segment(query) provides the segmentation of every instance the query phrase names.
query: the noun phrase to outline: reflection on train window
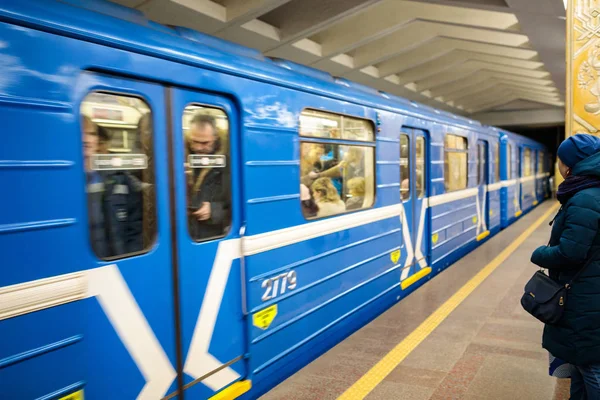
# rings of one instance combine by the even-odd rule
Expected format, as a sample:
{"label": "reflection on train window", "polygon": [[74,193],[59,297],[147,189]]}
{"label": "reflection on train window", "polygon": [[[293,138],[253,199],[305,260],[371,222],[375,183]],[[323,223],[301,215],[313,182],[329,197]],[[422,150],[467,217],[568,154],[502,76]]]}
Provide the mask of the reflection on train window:
{"label": "reflection on train window", "polygon": [[138,254],[149,249],[155,241],[157,225],[155,203],[152,113],[148,105],[143,101],[137,98],[106,93],[94,92],[86,96],[81,105],[81,118],[84,164],[85,169],[90,242],[94,253],[101,259],[113,259]]}
{"label": "reflection on train window", "polygon": [[529,148],[525,148],[524,155],[524,161],[523,176],[527,177],[532,175],[532,160],[531,151]]}
{"label": "reflection on train window", "polygon": [[229,119],[223,110],[208,106],[192,104],[185,108],[182,118],[183,134],[185,147],[184,170],[186,183],[188,232],[194,241],[203,241],[225,236],[230,228],[232,215],[231,208],[230,174],[229,151]]}
{"label": "reflection on train window", "polygon": [[419,135],[416,139],[416,187],[417,196],[420,200],[425,197],[425,138]]}
{"label": "reflection on train window", "polygon": [[539,151],[538,154],[538,173],[545,173],[545,154],[543,151]]}
{"label": "reflection on train window", "polygon": [[355,140],[364,141],[374,141],[374,133],[371,121],[330,113],[307,109],[302,112],[300,118],[300,136],[332,139]]}
{"label": "reflection on train window", "polygon": [[495,149],[495,161],[494,159],[495,167],[495,182],[500,182],[500,157],[499,146],[500,145],[496,144],[494,145]]}
{"label": "reflection on train window", "polygon": [[[367,208],[373,206],[375,195],[375,180],[374,176],[375,154],[375,141],[359,145],[350,145],[337,143],[330,134],[324,142],[301,142],[301,201],[303,213],[306,218],[318,218],[342,213],[353,210]],[[305,136],[318,136],[317,132],[322,132],[327,127],[334,129],[339,128],[342,133],[348,125],[343,122],[352,118],[320,112],[304,111],[301,118],[301,133]],[[372,123],[366,121],[352,124],[353,138],[343,134],[344,139],[367,140],[374,140]],[[336,121],[337,116],[339,125],[333,126],[332,121]],[[302,117],[307,117],[303,122]]]}
{"label": "reflection on train window", "polygon": [[445,140],[444,180],[446,192],[450,192],[467,188],[467,172],[468,168],[467,147],[467,139],[463,137],[455,135],[447,134]]}
{"label": "reflection on train window", "polygon": [[402,134],[400,136],[400,178],[401,186],[400,190],[401,198],[404,201],[410,199],[410,160],[409,139],[408,135]]}
{"label": "reflection on train window", "polygon": [[512,178],[512,146],[513,145],[509,144],[507,146],[507,180],[513,179]]}

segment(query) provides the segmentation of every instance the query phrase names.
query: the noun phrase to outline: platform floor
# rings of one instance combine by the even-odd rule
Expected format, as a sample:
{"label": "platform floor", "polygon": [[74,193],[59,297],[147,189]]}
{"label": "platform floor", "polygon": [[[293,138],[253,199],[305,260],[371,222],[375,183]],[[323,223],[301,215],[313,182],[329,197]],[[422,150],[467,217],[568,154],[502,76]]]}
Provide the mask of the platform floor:
{"label": "platform floor", "polygon": [[[546,242],[550,232],[549,222],[557,208],[555,201],[547,201],[439,275],[414,293],[263,396],[261,400],[328,399],[369,399],[437,400],[448,399],[485,400],[497,399],[558,400],[568,399],[568,381],[548,377],[548,354],[541,346],[542,325],[522,310],[519,302],[524,284],[537,269],[528,261],[533,250]],[[470,284],[496,263],[497,268],[453,309],[444,313],[442,323],[429,321],[432,313],[438,314]],[[414,345],[416,336],[421,343]],[[505,260],[498,264],[499,257]]]}

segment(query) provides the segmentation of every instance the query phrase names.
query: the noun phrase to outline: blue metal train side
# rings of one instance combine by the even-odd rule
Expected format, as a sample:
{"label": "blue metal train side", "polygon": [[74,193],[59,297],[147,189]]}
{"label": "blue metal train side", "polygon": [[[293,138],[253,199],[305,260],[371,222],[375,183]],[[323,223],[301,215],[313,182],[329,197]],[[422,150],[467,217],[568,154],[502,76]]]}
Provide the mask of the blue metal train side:
{"label": "blue metal train side", "polygon": [[[502,226],[506,227],[549,196],[548,189],[549,171],[548,173],[546,158],[548,153],[544,146],[528,138],[506,131],[501,131],[501,147],[502,179],[505,182],[502,189],[503,202],[502,207]],[[525,150],[529,150],[531,159],[530,164],[531,171],[529,176],[524,176],[525,166]],[[541,166],[537,159],[540,152],[545,156]],[[510,157],[510,164],[507,162]]]}
{"label": "blue metal train side", "polygon": [[[251,380],[254,388],[245,397],[259,396],[397,302],[497,232],[501,226],[501,212],[509,194],[495,178],[495,145],[503,146],[499,132],[464,119],[285,62],[273,62],[250,50],[184,29],[172,29],[153,24],[134,11],[99,1],[8,1],[0,5],[0,61],[4,71],[0,83],[0,118],[5,126],[0,154],[0,186],[12,188],[0,201],[0,208],[11,211],[0,216],[0,245],[7,264],[0,274],[0,295],[10,292],[39,295],[32,287],[48,288],[43,294],[46,304],[19,304],[20,310],[0,319],[0,392],[11,398],[59,398],[83,389],[87,398],[162,398],[185,386],[188,398],[208,398],[236,381]],[[97,90],[140,97],[150,105],[155,131],[157,212],[159,231],[152,251],[124,259],[103,262],[95,257],[89,245],[79,115],[82,98]],[[300,212],[298,119],[302,110],[308,107],[367,119],[380,129],[376,137],[376,200],[372,208],[315,221],[306,221]],[[191,102],[213,105],[227,112],[231,126],[233,227],[227,237],[201,244],[190,242],[183,219],[184,178],[182,169],[181,109]],[[399,134],[404,126],[421,131],[428,141],[428,197],[416,212],[403,209],[399,191]],[[468,185],[463,191],[446,193],[444,185],[444,139],[449,132],[468,139]],[[264,280],[294,270],[299,283],[295,289],[263,301]],[[486,183],[477,181],[477,142],[487,142]],[[256,315],[268,309],[276,311],[267,329],[253,323]],[[174,175],[169,174],[169,162],[177,162]],[[178,254],[180,265],[175,270],[173,254]],[[408,221],[417,227],[418,232],[409,232]]]}

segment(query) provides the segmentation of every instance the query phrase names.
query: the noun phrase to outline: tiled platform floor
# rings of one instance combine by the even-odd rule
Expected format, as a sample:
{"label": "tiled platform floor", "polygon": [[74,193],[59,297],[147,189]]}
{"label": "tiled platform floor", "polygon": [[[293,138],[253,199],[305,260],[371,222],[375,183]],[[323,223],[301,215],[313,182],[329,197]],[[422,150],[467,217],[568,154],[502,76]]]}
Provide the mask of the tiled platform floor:
{"label": "tiled platform floor", "polygon": [[[517,400],[524,399],[531,400],[568,399],[568,381],[559,381],[548,376],[548,353],[541,348],[542,325],[522,310],[519,301],[524,284],[535,271],[535,267],[528,261],[532,251],[547,240],[550,228],[544,223],[534,233],[390,374],[368,395],[367,399],[439,400],[446,399],[486,400],[498,399]],[[337,398],[482,268],[552,206],[552,202],[546,202],[504,231],[436,277],[423,287],[262,397],[263,400],[324,400]]]}

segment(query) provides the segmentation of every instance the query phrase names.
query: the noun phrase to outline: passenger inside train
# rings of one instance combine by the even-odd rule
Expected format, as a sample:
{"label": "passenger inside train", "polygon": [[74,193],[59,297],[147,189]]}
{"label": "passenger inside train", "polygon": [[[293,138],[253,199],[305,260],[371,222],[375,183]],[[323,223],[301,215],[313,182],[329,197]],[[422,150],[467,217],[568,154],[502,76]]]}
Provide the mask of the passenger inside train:
{"label": "passenger inside train", "polygon": [[[361,145],[345,145],[334,141],[366,141],[372,139],[372,128],[365,121],[348,117],[309,110],[305,110],[301,119],[301,136],[326,139],[323,143],[309,142],[301,142],[301,151],[300,169],[301,177],[301,199],[305,218],[320,217],[338,214],[348,211],[371,207],[374,177],[372,172],[374,167],[367,161],[373,159],[372,148]],[[315,213],[311,212],[308,200],[308,195],[319,210]]]}
{"label": "passenger inside train", "polygon": [[[223,155],[222,141],[217,130],[217,125],[215,117],[204,113],[200,111],[193,116],[189,126],[189,132],[187,136],[189,153],[193,160],[199,161],[188,163],[192,170],[187,174],[188,192],[188,221],[190,234],[194,240],[202,240],[212,237],[220,236],[227,231],[231,221],[230,204],[230,196],[227,189],[227,169],[209,161],[211,158],[194,158],[194,156],[210,156]],[[218,158],[212,158],[213,160],[221,160]]]}
{"label": "passenger inside train", "polygon": [[107,130],[95,124],[90,117],[82,115],[84,153],[88,198],[91,244],[97,256],[104,259],[124,254],[137,252],[143,250],[142,219],[142,184],[134,175],[123,170],[107,167],[100,161],[102,156],[107,154],[110,137]]}

